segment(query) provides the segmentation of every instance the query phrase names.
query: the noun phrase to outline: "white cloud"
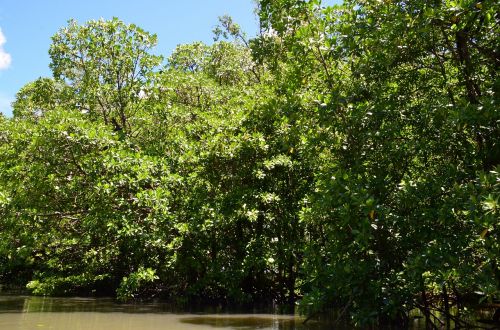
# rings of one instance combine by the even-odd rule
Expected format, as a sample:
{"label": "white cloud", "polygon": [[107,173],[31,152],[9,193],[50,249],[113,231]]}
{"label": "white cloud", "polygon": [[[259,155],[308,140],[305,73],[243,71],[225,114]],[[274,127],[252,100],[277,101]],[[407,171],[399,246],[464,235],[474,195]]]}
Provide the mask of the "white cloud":
{"label": "white cloud", "polygon": [[2,32],[1,27],[0,30],[0,70],[8,69],[11,63],[11,55],[8,53],[3,49],[3,45],[6,43],[6,39]]}

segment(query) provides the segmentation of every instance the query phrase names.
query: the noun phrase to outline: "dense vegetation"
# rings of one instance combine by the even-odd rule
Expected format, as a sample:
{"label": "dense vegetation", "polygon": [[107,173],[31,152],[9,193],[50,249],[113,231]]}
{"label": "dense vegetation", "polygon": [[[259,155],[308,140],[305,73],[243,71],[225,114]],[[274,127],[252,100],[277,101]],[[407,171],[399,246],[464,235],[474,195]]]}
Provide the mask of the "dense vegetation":
{"label": "dense vegetation", "polygon": [[0,117],[0,283],[22,284],[37,294],[116,294],[121,300],[142,297],[202,298],[238,302],[275,301],[282,304],[298,304],[308,315],[336,307],[354,323],[365,325],[391,321],[407,323],[410,310],[420,309],[426,316],[437,309],[450,318],[465,312],[466,302],[485,303],[500,299],[500,157],[499,2],[491,0],[403,1],[347,1],[340,7],[321,6],[320,0],[260,0],[257,7],[262,32],[250,40],[229,17],[221,18],[212,46],[198,42],[179,46],[166,61],[151,52],[157,37],[117,19],[79,24],[73,21],[54,35],[50,51],[53,78],[41,78],[24,86],[16,96],[13,118]]}

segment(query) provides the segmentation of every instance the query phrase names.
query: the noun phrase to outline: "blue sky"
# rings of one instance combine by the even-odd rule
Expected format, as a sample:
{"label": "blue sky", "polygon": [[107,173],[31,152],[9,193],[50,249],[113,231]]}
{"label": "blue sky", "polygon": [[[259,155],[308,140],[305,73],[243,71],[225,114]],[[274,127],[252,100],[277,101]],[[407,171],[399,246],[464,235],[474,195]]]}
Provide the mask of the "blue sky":
{"label": "blue sky", "polygon": [[212,30],[218,22],[218,17],[228,13],[250,36],[255,35],[258,29],[258,22],[254,14],[254,2],[250,0],[142,0],[138,1],[124,0],[0,0],[0,111],[9,116],[11,115],[10,103],[14,100],[16,92],[27,83],[43,76],[50,76],[48,51],[52,36],[61,28],[65,26],[70,18],[75,18],[80,24],[92,19],[117,17],[128,23],[134,23],[146,30],[158,34],[158,45],[155,52],[168,57],[176,45],[197,41],[212,42]]}

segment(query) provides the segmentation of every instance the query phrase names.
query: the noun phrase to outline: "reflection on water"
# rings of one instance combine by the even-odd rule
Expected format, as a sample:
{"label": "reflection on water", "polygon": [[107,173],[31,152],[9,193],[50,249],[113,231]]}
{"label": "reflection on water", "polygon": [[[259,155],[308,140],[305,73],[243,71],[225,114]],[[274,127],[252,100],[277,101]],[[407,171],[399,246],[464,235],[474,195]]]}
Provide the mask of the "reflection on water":
{"label": "reflection on water", "polygon": [[0,329],[19,330],[38,330],[42,329],[61,330],[97,330],[101,329],[112,330],[142,329],[147,330],[180,330],[187,329],[192,330],[221,329],[252,330],[256,329],[267,330],[323,330],[330,329],[330,327],[313,322],[303,325],[301,318],[291,315],[261,314],[220,314],[180,313],[167,304],[158,303],[146,304],[117,304],[112,299],[76,298],[59,298],[8,296],[0,296]]}
{"label": "reflection on water", "polygon": [[[243,330],[262,329],[281,329],[285,330],[302,329],[326,329],[326,325],[322,325],[313,322],[307,325],[308,326],[302,324],[302,319],[296,318],[292,316],[270,315],[205,315],[201,316],[198,316],[182,318],[179,320],[183,323],[208,326],[216,328],[226,328]],[[192,329],[200,329],[197,327]]]}

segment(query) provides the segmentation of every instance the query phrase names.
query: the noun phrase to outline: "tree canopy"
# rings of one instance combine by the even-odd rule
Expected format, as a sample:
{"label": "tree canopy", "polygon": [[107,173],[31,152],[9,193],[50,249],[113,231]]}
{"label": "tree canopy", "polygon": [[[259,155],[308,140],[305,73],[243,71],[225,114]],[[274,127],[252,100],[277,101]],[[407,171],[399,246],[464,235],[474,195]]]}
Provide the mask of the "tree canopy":
{"label": "tree canopy", "polygon": [[257,1],[261,32],[250,40],[230,17],[222,17],[212,45],[197,42],[179,46],[166,60],[152,53],[157,36],[116,19],[91,21],[81,25],[73,21],[54,35],[50,51],[53,78],[41,78],[24,86],[16,96],[13,118],[0,117],[0,282],[27,286],[35,294],[112,294],[123,300],[153,296],[183,300],[198,299],[243,303],[272,301],[291,306],[295,304],[308,316],[338,308],[340,317],[362,326],[394,322],[408,326],[412,311],[419,310],[429,319],[434,310],[461,325],[466,325],[467,306],[500,300],[500,112],[498,108],[500,91],[498,42],[500,5],[495,1],[346,1],[340,6],[324,6],[320,0]]}

